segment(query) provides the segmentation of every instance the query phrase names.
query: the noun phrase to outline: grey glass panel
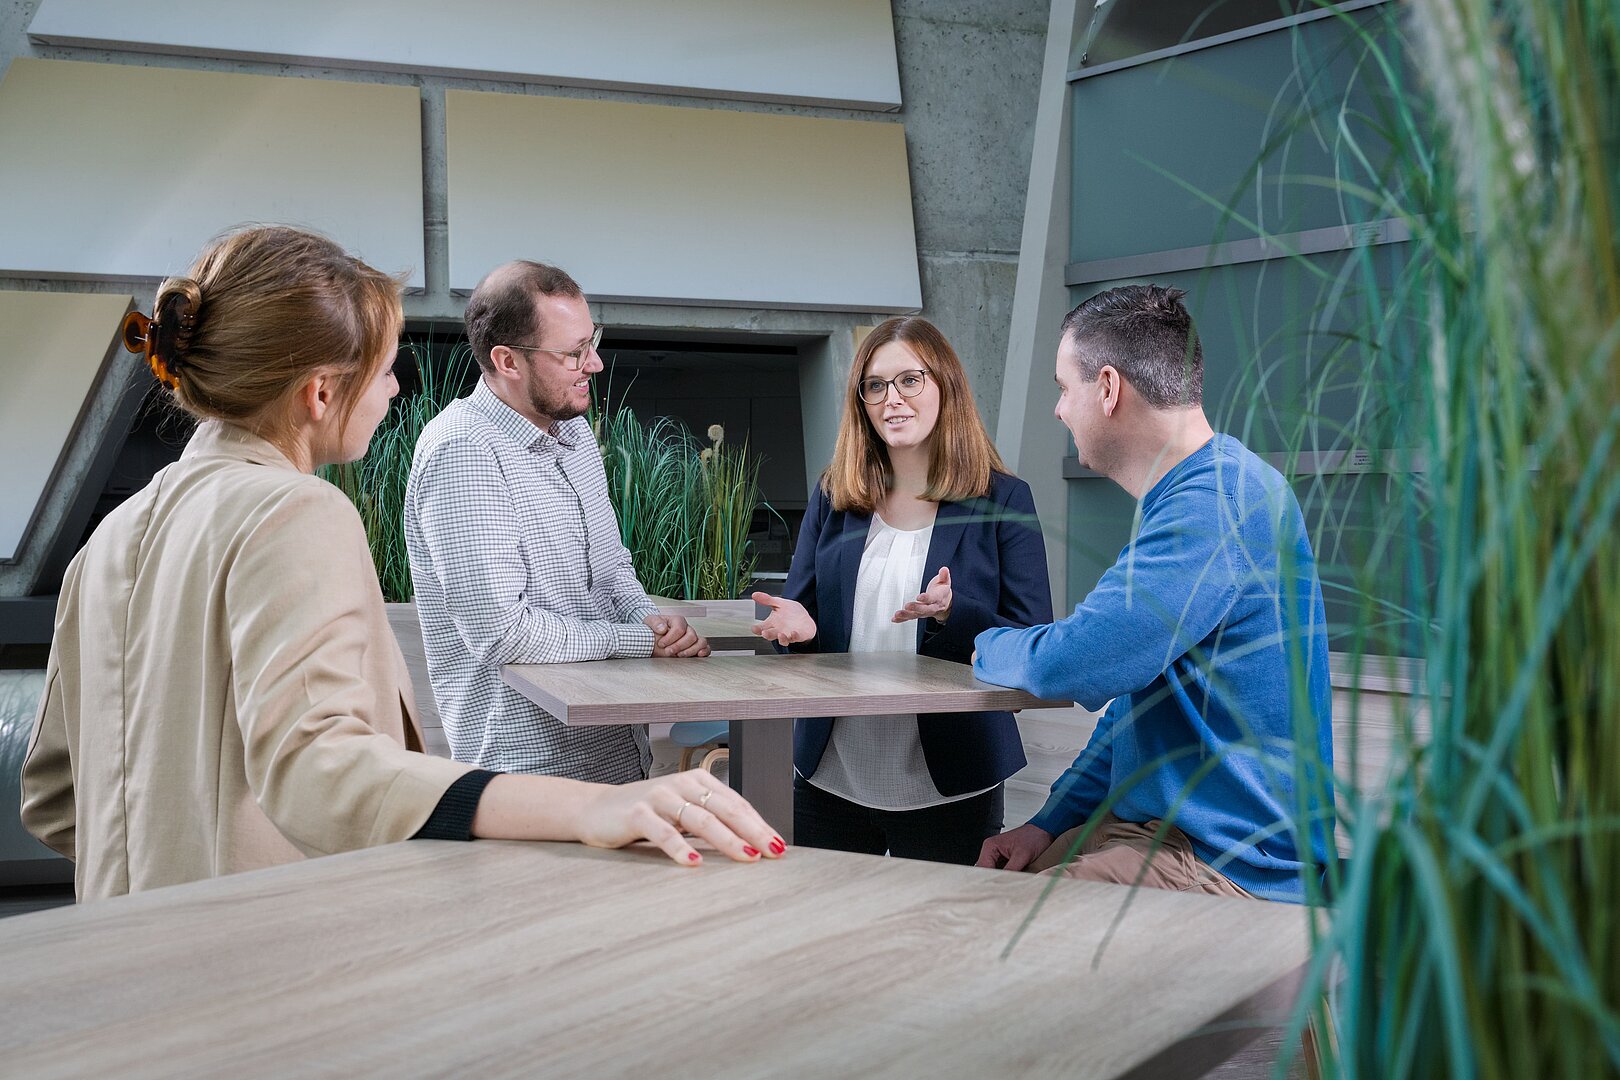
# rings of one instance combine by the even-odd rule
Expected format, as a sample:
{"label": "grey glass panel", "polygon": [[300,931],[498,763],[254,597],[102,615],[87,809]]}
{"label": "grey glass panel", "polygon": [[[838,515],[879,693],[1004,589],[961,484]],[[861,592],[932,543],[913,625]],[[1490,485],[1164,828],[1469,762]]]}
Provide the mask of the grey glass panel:
{"label": "grey glass panel", "polygon": [[1105,477],[1068,480],[1067,535],[1067,599],[1066,614],[1095,587],[1102,575],[1117,559],[1122,549],[1130,539],[1136,501],[1120,487]]}
{"label": "grey glass panel", "polygon": [[[1077,81],[1072,85],[1074,161],[1071,261],[1080,262],[1372,220],[1390,215],[1356,197],[1345,185],[1368,183],[1347,137],[1376,148],[1375,126],[1386,123],[1392,107],[1359,33],[1393,39],[1385,32],[1399,5],[1383,4],[1357,11],[1344,19],[1330,18]],[[1372,169],[1382,171],[1382,157],[1373,151]]]}
{"label": "grey glass panel", "polygon": [[1095,67],[1200,39],[1207,38],[1319,8],[1313,0],[1109,0],[1096,8],[1089,31],[1090,37],[1083,62],[1085,67]]}

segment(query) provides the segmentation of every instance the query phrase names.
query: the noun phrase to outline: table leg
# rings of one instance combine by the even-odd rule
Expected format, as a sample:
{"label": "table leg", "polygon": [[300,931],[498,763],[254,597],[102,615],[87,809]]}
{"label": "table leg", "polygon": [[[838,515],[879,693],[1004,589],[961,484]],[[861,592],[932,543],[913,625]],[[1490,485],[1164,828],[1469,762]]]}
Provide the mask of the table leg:
{"label": "table leg", "polygon": [[731,723],[728,737],[730,782],[789,843],[793,842],[792,823],[792,742],[793,720],[751,720]]}

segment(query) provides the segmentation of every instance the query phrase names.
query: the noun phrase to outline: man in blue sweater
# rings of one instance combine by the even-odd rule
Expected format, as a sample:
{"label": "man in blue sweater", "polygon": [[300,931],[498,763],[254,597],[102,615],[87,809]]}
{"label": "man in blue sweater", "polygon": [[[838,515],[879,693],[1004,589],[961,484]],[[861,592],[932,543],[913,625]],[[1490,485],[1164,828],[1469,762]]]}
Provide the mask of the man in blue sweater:
{"label": "man in blue sweater", "polygon": [[1098,293],[1066,316],[1056,361],[1057,416],[1072,433],[1082,464],[1112,479],[1141,502],[1138,534],[1071,616],[1050,625],[990,629],[977,637],[974,672],[982,680],[1106,710],[1087,746],[1031,822],[985,841],[978,865],[1032,871],[1062,864],[1086,823],[1099,819],[1065,873],[1079,878],[1298,902],[1305,873],[1318,873],[1331,845],[1331,735],[1328,660],[1322,596],[1300,507],[1283,477],[1233,437],[1214,433],[1202,409],[1202,351],[1180,290],[1137,284]]}

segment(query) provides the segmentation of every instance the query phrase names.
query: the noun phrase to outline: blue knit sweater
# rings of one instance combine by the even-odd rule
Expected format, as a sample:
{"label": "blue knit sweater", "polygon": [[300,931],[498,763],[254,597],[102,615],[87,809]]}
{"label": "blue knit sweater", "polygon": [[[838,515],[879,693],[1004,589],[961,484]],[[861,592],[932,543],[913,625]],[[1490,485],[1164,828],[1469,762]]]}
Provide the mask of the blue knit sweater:
{"label": "blue knit sweater", "polygon": [[[1073,614],[1059,622],[1023,629],[993,628],[977,636],[975,674],[984,681],[1022,688],[1048,699],[1072,699],[1092,710],[1111,702],[1080,758],[1054,785],[1049,800],[1031,822],[1055,835],[1083,823],[1111,795],[1113,814],[1126,821],[1169,820],[1188,835],[1198,855],[1255,895],[1276,900],[1302,900],[1302,821],[1316,819],[1312,839],[1318,870],[1330,844],[1331,703],[1324,609],[1314,558],[1298,503],[1283,477],[1231,436],[1218,435],[1173,468],[1142,498],[1140,531]],[[1305,783],[1295,783],[1296,745],[1309,745]]]}

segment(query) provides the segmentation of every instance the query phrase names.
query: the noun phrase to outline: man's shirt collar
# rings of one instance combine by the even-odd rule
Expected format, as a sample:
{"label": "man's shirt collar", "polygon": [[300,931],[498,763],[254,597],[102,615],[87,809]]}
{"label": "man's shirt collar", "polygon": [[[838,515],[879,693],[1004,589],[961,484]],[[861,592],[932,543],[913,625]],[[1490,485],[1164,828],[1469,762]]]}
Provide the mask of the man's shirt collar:
{"label": "man's shirt collar", "polygon": [[485,415],[505,434],[521,447],[533,450],[571,450],[577,445],[577,426],[568,421],[556,421],[551,431],[545,431],[501,400],[481,376],[469,400],[472,405]]}

